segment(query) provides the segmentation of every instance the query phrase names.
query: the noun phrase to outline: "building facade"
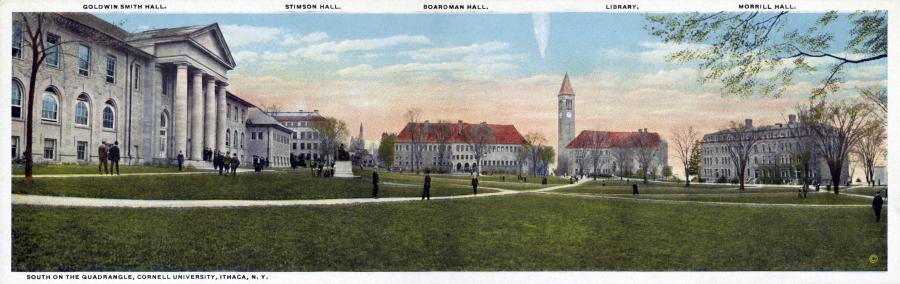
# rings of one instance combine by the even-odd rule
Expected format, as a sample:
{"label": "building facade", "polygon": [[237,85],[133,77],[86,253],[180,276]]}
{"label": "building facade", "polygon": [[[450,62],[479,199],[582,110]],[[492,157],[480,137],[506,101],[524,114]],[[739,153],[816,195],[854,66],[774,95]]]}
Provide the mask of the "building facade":
{"label": "building facade", "polygon": [[[434,172],[467,173],[477,172],[484,173],[520,173],[524,168],[525,164],[520,153],[524,150],[525,139],[513,125],[486,124],[488,123],[470,124],[460,120],[456,123],[446,123],[448,131],[443,142],[439,140],[434,125],[427,121],[423,123],[408,123],[398,135],[395,144],[395,156],[394,167],[398,167],[404,171],[429,170]],[[469,133],[473,133],[474,127],[484,127],[488,129],[491,136],[488,143],[478,146],[473,143]],[[476,158],[476,147],[482,148],[483,157],[480,166]],[[440,147],[444,147],[444,157],[440,160]],[[419,138],[414,140],[414,133],[418,133]]]}
{"label": "building facade", "polygon": [[570,156],[568,167],[573,174],[584,175],[623,175],[640,176],[642,162],[647,161],[647,171],[649,175],[658,177],[662,176],[663,169],[667,167],[668,150],[666,141],[656,132],[649,132],[645,129],[638,129],[637,132],[592,131],[588,130],[583,131],[565,147]]}
{"label": "building facade", "polygon": [[268,114],[288,128],[293,131],[290,145],[291,151],[298,159],[308,161],[317,161],[323,158],[323,150],[321,146],[321,139],[319,133],[313,128],[313,124],[319,121],[323,121],[326,119],[316,110],[309,112],[305,112],[302,110],[295,112],[275,112]]}
{"label": "building facade", "polygon": [[283,125],[281,123],[257,108],[254,108],[249,110],[249,118],[246,125],[249,136],[246,153],[248,157],[244,163],[251,163],[255,159],[262,159],[268,162],[268,166],[273,167],[290,167],[291,145],[294,131]]}
{"label": "building facade", "polygon": [[[43,13],[40,21],[45,33],[44,41],[49,44],[60,43],[49,49],[36,78],[33,130],[33,158],[36,163],[96,163],[97,149],[102,142],[111,143],[118,141],[122,152],[122,162],[126,164],[170,164],[179,153],[183,153],[188,164],[202,164],[204,149],[243,154],[246,113],[251,104],[227,91],[228,81],[227,72],[234,68],[235,64],[218,24],[151,30],[131,34],[88,13]],[[24,151],[27,105],[27,90],[31,58],[23,17],[27,17],[32,25],[37,25],[39,15],[34,13],[14,13],[13,18],[12,99],[12,154],[14,159],[21,158]]]}
{"label": "building facade", "polygon": [[[754,127],[751,119],[746,119],[744,125],[752,130],[760,138],[753,146],[746,169],[745,182],[754,183],[802,184],[802,173],[795,157],[803,152],[810,155],[809,176],[811,184],[817,182],[824,185],[830,184],[831,176],[826,161],[810,140],[809,133],[797,119],[795,115],[789,115],[788,124],[781,123]],[[700,177],[706,182],[732,182],[738,178],[732,155],[730,154],[727,130],[724,130],[704,135],[701,141],[701,170]],[[845,162],[842,171],[842,181],[846,181],[849,175],[848,166]]]}
{"label": "building facade", "polygon": [[557,175],[565,175],[571,172],[567,166],[572,163],[567,147],[575,137],[575,93],[572,87],[567,73],[566,73],[557,96],[558,106],[558,138],[557,153]]}

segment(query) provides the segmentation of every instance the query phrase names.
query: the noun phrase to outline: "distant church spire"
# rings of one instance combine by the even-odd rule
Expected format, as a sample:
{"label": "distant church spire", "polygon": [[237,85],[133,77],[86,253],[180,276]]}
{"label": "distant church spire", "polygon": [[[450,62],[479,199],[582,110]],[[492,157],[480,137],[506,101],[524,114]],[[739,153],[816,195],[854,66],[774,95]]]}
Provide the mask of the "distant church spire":
{"label": "distant church spire", "polygon": [[569,95],[574,96],[575,94],[570,82],[569,77],[567,73],[565,73],[565,76],[563,81],[558,95],[561,96],[565,95]]}

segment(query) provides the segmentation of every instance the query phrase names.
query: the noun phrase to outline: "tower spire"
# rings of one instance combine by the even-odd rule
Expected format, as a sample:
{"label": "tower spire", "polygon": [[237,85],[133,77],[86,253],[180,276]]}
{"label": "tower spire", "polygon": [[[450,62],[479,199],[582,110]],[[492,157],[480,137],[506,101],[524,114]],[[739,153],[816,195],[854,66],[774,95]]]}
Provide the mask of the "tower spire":
{"label": "tower spire", "polygon": [[568,95],[573,96],[575,95],[574,91],[571,85],[568,74],[566,71],[559,93],[558,96]]}

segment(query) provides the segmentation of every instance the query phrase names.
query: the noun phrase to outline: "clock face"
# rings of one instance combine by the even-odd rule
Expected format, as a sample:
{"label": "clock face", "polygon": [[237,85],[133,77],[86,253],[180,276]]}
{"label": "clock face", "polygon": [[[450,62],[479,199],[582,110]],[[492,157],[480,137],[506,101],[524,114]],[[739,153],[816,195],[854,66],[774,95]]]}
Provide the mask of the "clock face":
{"label": "clock face", "polygon": [[567,118],[571,118],[572,117],[572,113],[570,112],[566,112],[566,116]]}

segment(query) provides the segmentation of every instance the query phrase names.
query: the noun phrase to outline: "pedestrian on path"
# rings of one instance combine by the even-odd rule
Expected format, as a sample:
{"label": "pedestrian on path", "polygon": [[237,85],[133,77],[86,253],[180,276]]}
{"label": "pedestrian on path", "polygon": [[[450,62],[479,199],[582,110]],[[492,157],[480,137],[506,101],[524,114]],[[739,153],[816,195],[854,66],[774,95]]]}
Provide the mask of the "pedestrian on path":
{"label": "pedestrian on path", "polygon": [[477,175],[473,175],[471,182],[471,183],[473,190],[473,195],[477,195],[477,190],[479,182]]}
{"label": "pedestrian on path", "polygon": [[422,200],[430,200],[430,194],[431,182],[430,171],[426,170],[425,173],[426,175],[424,179],[423,191],[422,196]]}
{"label": "pedestrian on path", "polygon": [[235,153],[234,152],[233,157],[230,162],[231,166],[231,174],[232,176],[236,176],[236,171],[240,163],[240,161],[238,158],[237,153]]}
{"label": "pedestrian on path", "polygon": [[880,222],[880,218],[883,204],[883,198],[881,197],[880,190],[876,195],[873,200],[872,208],[873,208],[876,219],[876,222]]}
{"label": "pedestrian on path", "polygon": [[[226,175],[227,175],[230,167],[231,161],[230,151],[229,151],[223,156],[222,167],[223,169]],[[222,172],[220,172],[220,175],[222,175]]]}
{"label": "pedestrian on path", "polygon": [[638,185],[635,183],[633,183],[632,186],[633,191],[633,195],[639,195]]}
{"label": "pedestrian on path", "polygon": [[379,190],[378,184],[379,182],[379,175],[376,167],[372,174],[372,181],[373,185],[372,194],[372,198],[378,198]]}
{"label": "pedestrian on path", "polygon": [[177,162],[179,171],[181,171],[183,170],[184,160],[184,156],[181,150],[179,152],[176,159],[177,159]]}
{"label": "pedestrian on path", "polygon": [[99,162],[98,169],[101,175],[102,174],[107,174],[109,173],[107,160],[108,158],[108,148],[107,148],[105,140],[104,141],[103,140],[98,148],[98,156]]}
{"label": "pedestrian on path", "polygon": [[110,163],[111,161],[109,172],[110,176],[112,173],[113,169],[115,169],[116,175],[120,175],[119,167],[120,153],[120,149],[118,146],[118,141],[114,141],[114,144],[109,148],[108,152],[108,156]]}

